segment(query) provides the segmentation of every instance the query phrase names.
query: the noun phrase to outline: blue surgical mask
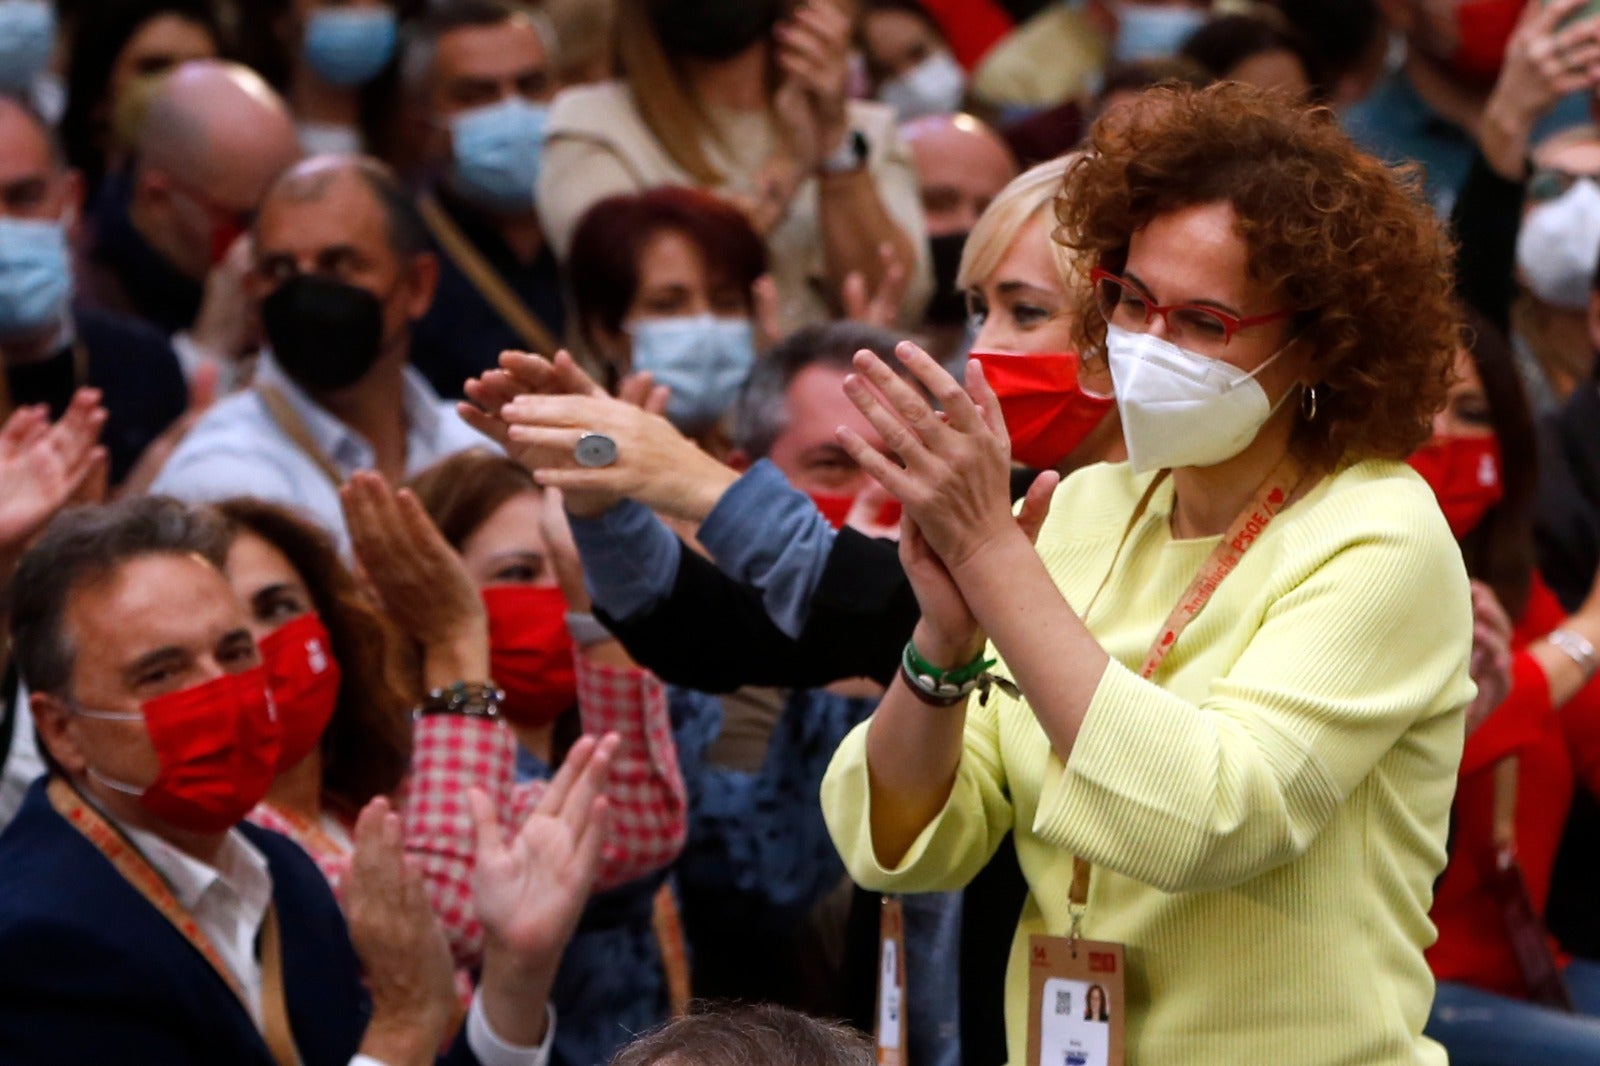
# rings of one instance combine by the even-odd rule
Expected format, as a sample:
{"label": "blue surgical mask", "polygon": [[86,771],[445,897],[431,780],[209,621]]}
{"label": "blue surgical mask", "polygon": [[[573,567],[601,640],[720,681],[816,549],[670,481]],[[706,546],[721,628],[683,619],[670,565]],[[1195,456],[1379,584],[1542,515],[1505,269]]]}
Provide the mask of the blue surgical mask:
{"label": "blue surgical mask", "polygon": [[304,59],[319,78],[336,87],[354,87],[368,83],[384,69],[394,56],[398,38],[397,15],[393,8],[381,7],[346,7],[321,9],[312,13],[306,23],[303,40]]}
{"label": "blue surgical mask", "polygon": [[520,97],[511,97],[501,102],[457,114],[449,120],[453,152],[451,182],[456,192],[472,203],[491,211],[520,211],[532,208],[546,133],[548,110],[546,105],[532,103]]}
{"label": "blue surgical mask", "polygon": [[640,319],[630,327],[633,370],[651,372],[657,385],[665,385],[672,389],[666,415],[679,429],[693,434],[709,428],[731,408],[755,358],[753,325],[748,319],[722,318],[707,314],[697,316]]}
{"label": "blue surgical mask", "polygon": [[1191,35],[1207,21],[1207,14],[1204,10],[1187,6],[1134,4],[1125,2],[1118,5],[1116,12],[1118,27],[1112,50],[1114,61],[1124,63],[1174,56]]}
{"label": "blue surgical mask", "polygon": [[31,333],[59,321],[67,306],[72,290],[69,252],[64,226],[57,222],[2,218],[0,222],[0,337]]}
{"label": "blue surgical mask", "polygon": [[28,90],[49,65],[55,46],[56,20],[53,5],[47,0],[0,0],[0,91],[21,92]]}

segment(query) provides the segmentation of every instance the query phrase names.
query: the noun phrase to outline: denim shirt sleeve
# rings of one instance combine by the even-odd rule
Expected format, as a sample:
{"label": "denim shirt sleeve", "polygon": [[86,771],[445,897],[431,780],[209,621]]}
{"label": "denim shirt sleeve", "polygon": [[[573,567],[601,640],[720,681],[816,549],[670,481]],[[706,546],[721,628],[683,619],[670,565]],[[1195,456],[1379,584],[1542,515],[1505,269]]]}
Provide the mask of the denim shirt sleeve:
{"label": "denim shirt sleeve", "polygon": [[761,459],[724,493],[699,529],[698,538],[721,570],[737,581],[760,590],[768,616],[788,636],[796,640],[804,628],[836,534],[806,495],[793,488],[773,464]]}
{"label": "denim shirt sleeve", "polygon": [[[845,872],[827,830],[817,796],[823,775],[843,736],[870,715],[877,701],[836,696],[820,689],[792,693],[775,728],[760,770],[750,773],[711,765],[703,754],[721,728],[721,707],[714,698],[676,688],[670,690],[681,751],[690,751],[683,768],[690,801],[690,838],[677,868],[682,889],[718,899],[730,914],[754,907],[758,913],[795,919],[836,884]],[[689,733],[704,732],[697,743]]]}
{"label": "denim shirt sleeve", "polygon": [[595,605],[617,620],[627,620],[643,615],[669,597],[678,574],[680,541],[649,509],[634,500],[624,500],[596,518],[571,517],[570,524],[583,566],[587,588]]}

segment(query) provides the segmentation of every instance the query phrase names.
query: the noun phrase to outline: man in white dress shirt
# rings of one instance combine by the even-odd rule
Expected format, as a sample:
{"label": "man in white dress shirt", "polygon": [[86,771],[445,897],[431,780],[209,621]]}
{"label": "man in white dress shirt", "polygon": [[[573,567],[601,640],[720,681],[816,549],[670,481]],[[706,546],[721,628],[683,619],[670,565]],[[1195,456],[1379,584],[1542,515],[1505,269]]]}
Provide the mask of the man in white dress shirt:
{"label": "man in white dress shirt", "polygon": [[269,190],[255,223],[253,272],[247,284],[270,347],[261,360],[253,387],[212,407],[173,454],[152,490],[198,502],[245,494],[297,507],[347,543],[337,488],[355,471],[375,468],[395,484],[455,452],[489,445],[444,404],[409,363],[412,329],[433,302],[439,270],[424,227],[392,172],[374,159],[323,155],[296,165]]}

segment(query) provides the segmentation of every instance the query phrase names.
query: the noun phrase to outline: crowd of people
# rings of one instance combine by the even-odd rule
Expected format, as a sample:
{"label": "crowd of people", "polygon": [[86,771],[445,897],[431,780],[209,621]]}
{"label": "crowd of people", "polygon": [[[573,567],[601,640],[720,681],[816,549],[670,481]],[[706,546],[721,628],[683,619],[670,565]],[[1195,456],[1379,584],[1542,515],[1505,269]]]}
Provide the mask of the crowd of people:
{"label": "crowd of people", "polygon": [[7,641],[0,695],[0,1062],[539,1066],[1274,1062],[1278,1064],[1600,1063],[1600,9],[1575,0],[0,0],[0,586]]}

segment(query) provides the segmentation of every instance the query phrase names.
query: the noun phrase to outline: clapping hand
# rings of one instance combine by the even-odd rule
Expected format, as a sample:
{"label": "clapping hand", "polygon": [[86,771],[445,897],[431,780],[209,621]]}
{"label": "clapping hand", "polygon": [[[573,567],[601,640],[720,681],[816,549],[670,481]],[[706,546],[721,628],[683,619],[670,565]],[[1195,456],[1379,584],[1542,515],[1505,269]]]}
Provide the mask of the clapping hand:
{"label": "clapping hand", "polygon": [[1511,644],[1513,627],[1510,618],[1491,589],[1480,581],[1472,581],[1471,588],[1474,627],[1470,674],[1477,687],[1477,693],[1466,709],[1466,733],[1469,737],[1508,695],[1512,685],[1512,661]]}
{"label": "clapping hand", "polygon": [[52,426],[43,407],[17,408],[0,428],[0,555],[14,561],[62,507],[68,505],[107,457],[97,442],[106,418],[98,389],[79,389],[61,418]]}
{"label": "clapping hand", "polygon": [[1479,140],[1486,158],[1499,173],[1513,181],[1522,181],[1528,145],[1535,125],[1566,95],[1600,85],[1600,16],[1587,16],[1568,21],[1585,7],[1587,0],[1553,0],[1528,4],[1507,44],[1504,62],[1479,123]]}
{"label": "clapping hand", "polygon": [[431,1064],[455,1013],[455,997],[452,964],[445,935],[430,907],[422,875],[409,865],[404,849],[400,819],[381,796],[367,804],[356,821],[351,867],[342,884],[342,903],[352,943],[363,966],[373,1002],[373,1015],[360,1051],[391,1066]]}
{"label": "clapping hand", "polygon": [[474,902],[485,933],[485,958],[481,989],[486,1016],[493,1030],[510,1043],[531,1046],[544,1038],[546,1002],[559,960],[592,890],[607,822],[604,789],[619,739],[612,733],[602,738],[583,737],[574,746],[526,821],[507,836],[487,795],[475,788],[468,793],[478,837],[473,875]]}
{"label": "clapping hand", "polygon": [[851,36],[851,18],[837,0],[805,0],[776,30],[777,62],[784,78],[777,95],[776,110],[787,124],[804,160],[813,169],[834,152],[848,132],[847,99],[849,83],[849,51]]}
{"label": "clapping hand", "polygon": [[426,687],[437,688],[463,680],[476,681],[489,677],[488,625],[486,611],[480,594],[457,553],[447,543],[414,494],[408,490],[392,491],[381,476],[371,472],[357,472],[340,492],[354,553],[389,618],[422,647]]}

